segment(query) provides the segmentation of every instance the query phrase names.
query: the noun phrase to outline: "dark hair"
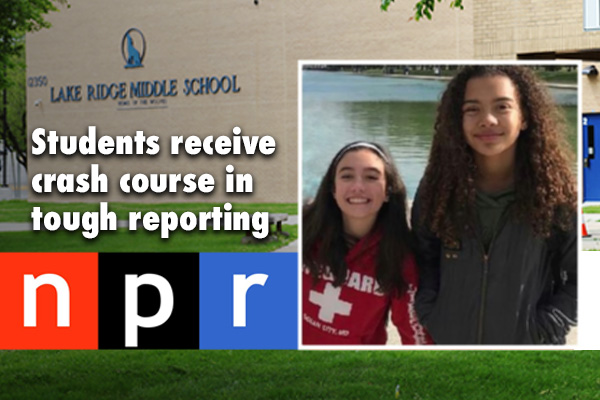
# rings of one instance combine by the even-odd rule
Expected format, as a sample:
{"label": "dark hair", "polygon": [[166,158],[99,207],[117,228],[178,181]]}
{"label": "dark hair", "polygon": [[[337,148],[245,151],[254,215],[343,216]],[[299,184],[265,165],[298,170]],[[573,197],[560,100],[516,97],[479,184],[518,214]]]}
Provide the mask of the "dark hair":
{"label": "dark hair", "polygon": [[303,211],[303,266],[308,268],[315,281],[323,274],[332,273],[334,286],[341,286],[346,281],[347,267],[345,260],[348,248],[345,238],[341,212],[333,196],[336,168],[342,157],[349,152],[367,149],[378,155],[384,162],[384,169],[387,191],[388,201],[383,204],[378,213],[374,229],[380,229],[382,234],[377,261],[375,277],[382,293],[391,293],[394,289],[398,295],[404,292],[407,286],[402,275],[403,261],[411,251],[410,236],[406,214],[406,189],[388,151],[378,144],[366,142],[353,142],[342,148],[332,160],[321,182],[314,201],[306,206]]}
{"label": "dark hair", "polygon": [[554,227],[566,231],[570,229],[577,207],[576,185],[569,161],[571,157],[565,137],[564,119],[547,90],[530,68],[522,66],[484,66],[465,66],[449,83],[438,108],[434,136],[428,163],[419,191],[421,214],[420,223],[424,223],[437,236],[446,241],[455,241],[461,233],[472,229],[469,224],[475,217],[476,180],[478,169],[473,156],[473,151],[464,138],[462,124],[462,110],[467,82],[474,77],[504,76],[509,78],[517,90],[520,108],[527,124],[517,140],[515,174],[519,177],[515,181],[515,195],[514,216],[529,223],[535,234],[545,238],[550,236]]}

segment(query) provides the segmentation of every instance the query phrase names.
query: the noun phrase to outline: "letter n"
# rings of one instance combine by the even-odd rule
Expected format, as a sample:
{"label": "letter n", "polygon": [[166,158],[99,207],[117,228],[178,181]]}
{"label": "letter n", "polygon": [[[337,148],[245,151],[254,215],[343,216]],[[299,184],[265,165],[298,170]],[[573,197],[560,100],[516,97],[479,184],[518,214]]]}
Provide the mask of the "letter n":
{"label": "letter n", "polygon": [[24,275],[24,327],[37,327],[37,289],[45,284],[53,286],[56,291],[57,323],[57,327],[66,327],[70,326],[70,293],[68,284],[61,276],[54,274],[45,274],[41,275],[36,278],[32,275]]}

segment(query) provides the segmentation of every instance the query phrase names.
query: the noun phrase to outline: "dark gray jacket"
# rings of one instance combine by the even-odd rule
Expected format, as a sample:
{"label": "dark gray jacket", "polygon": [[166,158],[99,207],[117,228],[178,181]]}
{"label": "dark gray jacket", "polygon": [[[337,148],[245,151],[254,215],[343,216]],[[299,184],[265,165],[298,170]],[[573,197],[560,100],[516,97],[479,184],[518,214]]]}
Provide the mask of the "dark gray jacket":
{"label": "dark gray jacket", "polygon": [[447,248],[429,231],[419,223],[419,204],[416,200],[412,210],[412,226],[416,241],[416,257],[420,278],[420,284],[416,299],[416,310],[421,322],[437,344],[564,344],[566,335],[577,319],[577,222],[575,217],[571,232],[557,232],[550,238],[545,240],[534,235],[530,226],[508,217],[503,218],[486,255],[480,239],[475,235],[466,235],[454,249]]}

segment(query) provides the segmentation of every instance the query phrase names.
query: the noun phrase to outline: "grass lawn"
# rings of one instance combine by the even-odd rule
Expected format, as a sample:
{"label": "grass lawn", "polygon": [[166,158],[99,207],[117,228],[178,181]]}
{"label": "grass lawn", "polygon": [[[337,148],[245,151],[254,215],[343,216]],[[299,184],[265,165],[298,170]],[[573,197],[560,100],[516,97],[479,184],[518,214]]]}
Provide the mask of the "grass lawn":
{"label": "grass lawn", "polygon": [[582,208],[584,213],[600,214],[600,206],[587,206]]}
{"label": "grass lawn", "polygon": [[239,232],[207,231],[197,231],[186,232],[182,230],[171,232],[169,239],[160,239],[160,231],[148,232],[140,228],[136,232],[121,228],[114,232],[100,232],[97,238],[89,240],[84,238],[80,232],[57,231],[53,232],[42,231],[38,232],[0,232],[0,249],[4,252],[269,252],[284,246],[297,238],[297,226],[284,225],[282,230],[291,234],[288,238],[281,236],[275,241],[262,243],[242,244],[241,240],[244,234]]}
{"label": "grass lawn", "polygon": [[356,351],[325,352],[321,351],[30,351],[5,351],[0,354],[0,399],[245,399],[395,399],[396,384],[400,387],[400,399],[561,399],[600,399],[599,353],[579,351]]}
{"label": "grass lawn", "polygon": [[[577,85],[577,75],[576,71],[567,71],[563,70],[559,71],[551,71],[537,70],[536,73],[539,78],[546,82],[554,83]],[[410,75],[421,76],[434,76],[435,74],[432,69],[418,70],[411,68]],[[378,67],[364,70],[359,73],[372,76],[383,76],[383,71],[381,67]],[[456,74],[457,70],[448,70],[441,68],[439,76],[448,77],[452,77]],[[397,75],[402,74],[401,69],[395,72]]]}
{"label": "grass lawn", "polygon": [[576,71],[547,71],[539,70],[535,73],[543,80],[547,82],[554,83],[559,83],[577,85],[577,75]]}

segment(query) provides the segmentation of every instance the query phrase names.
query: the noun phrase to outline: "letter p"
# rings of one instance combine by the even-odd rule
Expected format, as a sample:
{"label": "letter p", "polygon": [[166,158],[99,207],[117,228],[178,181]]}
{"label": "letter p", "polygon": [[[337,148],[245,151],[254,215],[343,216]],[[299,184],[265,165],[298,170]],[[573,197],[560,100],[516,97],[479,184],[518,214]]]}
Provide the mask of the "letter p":
{"label": "letter p", "polygon": [[[125,347],[137,347],[138,343],[138,327],[151,328],[159,326],[166,322],[171,315],[173,309],[174,301],[173,292],[170,284],[164,277],[154,274],[146,274],[142,275],[125,275]],[[158,312],[154,316],[145,317],[138,315],[138,288],[142,285],[152,285],[158,289],[161,301]]]}

